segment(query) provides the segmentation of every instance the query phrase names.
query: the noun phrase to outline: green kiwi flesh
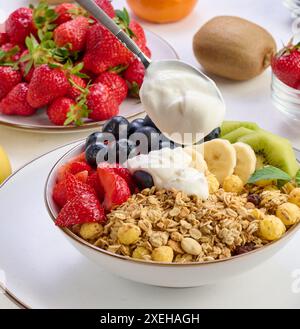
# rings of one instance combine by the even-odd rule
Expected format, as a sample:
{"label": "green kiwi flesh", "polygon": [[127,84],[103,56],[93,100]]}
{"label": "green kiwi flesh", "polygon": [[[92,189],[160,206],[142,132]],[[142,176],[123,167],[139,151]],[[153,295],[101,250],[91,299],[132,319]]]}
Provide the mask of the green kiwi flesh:
{"label": "green kiwi flesh", "polygon": [[241,121],[224,121],[221,126],[221,134],[220,136],[221,138],[227,134],[241,127],[242,127],[256,131],[258,131],[260,128],[257,124],[253,122]]}
{"label": "green kiwi flesh", "polygon": [[243,136],[253,133],[254,131],[250,129],[244,127],[240,127],[240,128],[234,130],[223,136],[222,139],[225,139],[232,143],[238,142],[236,141]]}

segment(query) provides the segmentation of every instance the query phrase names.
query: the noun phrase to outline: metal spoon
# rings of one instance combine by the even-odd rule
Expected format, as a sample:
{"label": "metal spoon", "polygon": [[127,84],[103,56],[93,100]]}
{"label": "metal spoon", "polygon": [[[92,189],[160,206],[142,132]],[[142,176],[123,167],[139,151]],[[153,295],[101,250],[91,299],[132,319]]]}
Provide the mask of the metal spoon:
{"label": "metal spoon", "polygon": [[[93,0],[76,0],[77,4],[78,3],[89,12],[103,25],[117,38],[136,56],[141,60],[146,69],[150,66],[151,60],[147,57],[130,37],[109,17]],[[224,103],[224,101],[220,91],[213,80],[208,77],[203,73],[199,70],[193,66],[187,63],[180,60],[165,60],[161,61],[155,61],[155,65],[160,65],[160,62],[166,63],[168,61],[179,66],[192,71],[196,73],[209,82],[214,86],[216,92],[216,96]]]}

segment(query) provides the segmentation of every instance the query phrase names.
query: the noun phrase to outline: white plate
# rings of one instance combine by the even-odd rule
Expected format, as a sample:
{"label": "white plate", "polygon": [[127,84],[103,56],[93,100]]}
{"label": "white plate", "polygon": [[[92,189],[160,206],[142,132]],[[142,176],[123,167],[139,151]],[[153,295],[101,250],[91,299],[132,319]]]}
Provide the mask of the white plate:
{"label": "white plate", "polygon": [[[77,130],[95,129],[104,122],[96,122],[92,121],[86,123],[82,126],[78,127],[70,126],[56,126],[50,122],[46,114],[45,110],[39,110],[35,115],[28,117],[0,115],[0,125],[3,125],[21,129],[25,129],[33,131],[62,132],[73,132]],[[179,57],[170,44],[156,34],[146,30],[147,43],[152,52],[152,60],[171,59],[175,59]],[[129,118],[141,113],[144,111],[139,100],[132,98],[128,98],[120,105],[120,115]],[[6,1],[0,5],[0,10],[8,14],[12,11],[22,6],[27,6],[31,3],[35,3],[37,1],[19,0],[15,0],[11,1]],[[0,20],[2,15],[0,14]],[[1,25],[0,30],[1,32]]]}
{"label": "white plate", "polygon": [[124,280],[112,275],[90,262],[72,247],[61,232],[55,227],[46,210],[44,203],[44,187],[46,178],[51,168],[60,157],[76,144],[72,144],[51,152],[32,162],[9,178],[5,184],[0,188],[0,268],[5,274],[7,292],[23,305],[34,308],[222,308],[300,308],[300,231],[296,234],[290,243],[275,256],[256,269],[221,284],[196,288],[173,289],[148,286]]}

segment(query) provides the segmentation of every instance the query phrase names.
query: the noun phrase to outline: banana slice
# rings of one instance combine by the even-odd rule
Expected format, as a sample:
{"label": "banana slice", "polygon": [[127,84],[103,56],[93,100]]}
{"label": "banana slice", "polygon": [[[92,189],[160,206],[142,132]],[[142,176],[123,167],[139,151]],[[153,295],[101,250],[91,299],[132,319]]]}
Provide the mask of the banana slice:
{"label": "banana slice", "polygon": [[237,161],[236,166],[234,170],[234,174],[239,176],[242,180],[245,185],[252,174],[253,174],[256,168],[257,159],[254,150],[247,144],[240,142],[238,142],[233,144],[233,146],[236,152]]}
{"label": "banana slice", "polygon": [[205,173],[208,169],[207,165],[204,159],[202,154],[196,150],[196,149],[194,146],[184,147],[184,151],[192,157],[192,166],[199,171],[203,173]]}
{"label": "banana slice", "polygon": [[204,143],[204,158],[207,164],[209,171],[216,176],[216,177],[221,185],[225,178],[233,174],[236,163],[236,153],[235,149],[229,141],[221,139],[215,139]]}

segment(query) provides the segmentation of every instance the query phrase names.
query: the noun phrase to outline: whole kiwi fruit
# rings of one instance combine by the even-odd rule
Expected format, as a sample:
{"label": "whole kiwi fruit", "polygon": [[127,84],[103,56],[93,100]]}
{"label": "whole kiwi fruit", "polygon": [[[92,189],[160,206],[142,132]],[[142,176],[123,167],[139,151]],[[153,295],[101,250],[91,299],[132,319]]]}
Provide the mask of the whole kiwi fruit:
{"label": "whole kiwi fruit", "polygon": [[223,77],[235,80],[248,80],[260,74],[270,65],[272,57],[276,52],[276,44],[271,34],[263,28],[256,24],[239,17],[229,16],[217,16],[210,20],[200,28],[193,38],[193,49],[196,58],[206,71],[217,75]]}

